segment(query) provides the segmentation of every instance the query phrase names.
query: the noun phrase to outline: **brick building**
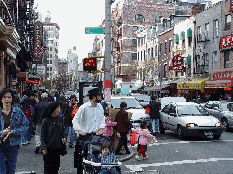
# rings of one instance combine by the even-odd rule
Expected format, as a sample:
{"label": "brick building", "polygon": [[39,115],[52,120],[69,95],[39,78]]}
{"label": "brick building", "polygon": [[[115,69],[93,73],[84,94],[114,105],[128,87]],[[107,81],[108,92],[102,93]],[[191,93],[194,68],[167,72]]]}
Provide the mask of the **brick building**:
{"label": "brick building", "polygon": [[117,4],[115,8],[112,13],[112,44],[111,42],[112,48],[112,58],[115,64],[114,73],[116,77],[114,78],[122,79],[122,81],[130,81],[136,77],[134,73],[128,73],[127,70],[128,67],[132,66],[137,59],[137,45],[136,32],[140,27],[145,26],[153,26],[157,23],[161,22],[162,17],[168,18],[171,14],[176,14],[178,11],[188,15],[192,12],[189,6],[174,6],[170,4],[156,4],[155,0],[153,3],[149,3],[145,0],[126,0]]}

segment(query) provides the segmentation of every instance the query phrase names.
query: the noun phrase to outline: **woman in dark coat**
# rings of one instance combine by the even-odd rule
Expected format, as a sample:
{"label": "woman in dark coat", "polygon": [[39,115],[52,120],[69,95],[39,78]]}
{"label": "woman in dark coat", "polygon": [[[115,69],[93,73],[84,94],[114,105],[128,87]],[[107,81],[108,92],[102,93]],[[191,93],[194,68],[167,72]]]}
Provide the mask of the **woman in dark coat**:
{"label": "woman in dark coat", "polygon": [[62,150],[62,143],[65,144],[64,127],[63,121],[63,117],[59,115],[60,111],[60,104],[56,102],[54,102],[49,105],[46,116],[43,120],[42,124],[41,141],[41,146],[43,155],[44,165],[44,173],[47,174],[57,174],[59,170],[60,164],[60,157]]}
{"label": "woman in dark coat", "polygon": [[128,103],[122,102],[121,101],[120,107],[120,111],[118,111],[115,118],[115,122],[117,122],[116,130],[119,134],[120,132],[120,139],[115,152],[116,155],[122,155],[122,153],[120,153],[121,148],[123,145],[126,151],[126,154],[130,154],[130,152],[127,146],[127,135],[131,129],[133,127],[128,118],[128,112],[126,112],[127,104]]}

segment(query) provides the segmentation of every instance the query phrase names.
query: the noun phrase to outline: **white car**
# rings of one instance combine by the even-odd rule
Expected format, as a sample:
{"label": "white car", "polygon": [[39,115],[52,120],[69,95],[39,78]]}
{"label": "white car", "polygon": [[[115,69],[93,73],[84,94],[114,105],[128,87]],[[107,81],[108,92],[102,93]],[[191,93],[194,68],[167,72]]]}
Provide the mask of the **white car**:
{"label": "white car", "polygon": [[145,114],[145,110],[141,104],[137,101],[135,97],[125,96],[113,96],[115,97],[111,97],[111,101],[109,102],[108,103],[108,107],[114,108],[116,109],[120,109],[120,104],[121,102],[125,102],[127,103],[127,107],[126,111],[132,113],[132,116],[130,120],[133,126],[135,127],[139,127],[143,118],[145,118],[146,122],[149,118],[149,114]]}
{"label": "white car", "polygon": [[135,93],[131,94],[132,96],[136,98],[143,107],[147,106],[149,104],[150,100],[150,96],[143,94],[133,94]]}
{"label": "white car", "polygon": [[179,138],[182,139],[187,136],[213,136],[213,139],[218,139],[220,138],[222,133],[223,133],[224,127],[220,121],[216,118],[212,116],[210,116],[208,112],[201,106],[195,103],[191,102],[172,102],[168,104],[160,111],[160,133],[165,133],[165,129],[170,130],[177,132]]}

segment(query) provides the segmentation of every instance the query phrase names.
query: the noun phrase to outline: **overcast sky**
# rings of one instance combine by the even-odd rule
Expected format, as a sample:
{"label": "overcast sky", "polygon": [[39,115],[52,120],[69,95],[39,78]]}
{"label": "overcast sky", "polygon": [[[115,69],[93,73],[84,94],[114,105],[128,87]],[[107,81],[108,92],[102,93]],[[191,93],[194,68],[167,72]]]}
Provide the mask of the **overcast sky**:
{"label": "overcast sky", "polygon": [[[75,45],[77,49],[76,52],[79,58],[79,63],[84,58],[88,56],[88,52],[91,52],[93,47],[93,42],[95,35],[93,34],[85,34],[85,27],[98,27],[101,23],[105,17],[105,0],[64,0],[66,1],[58,0],[34,0],[34,6],[38,6],[38,10],[42,15],[44,20],[48,13],[48,11],[50,12],[51,22],[56,23],[60,26],[60,32],[58,57],[66,59],[68,50],[73,48]],[[218,0],[214,0],[213,3],[219,2]],[[117,2],[121,0],[116,0]]]}

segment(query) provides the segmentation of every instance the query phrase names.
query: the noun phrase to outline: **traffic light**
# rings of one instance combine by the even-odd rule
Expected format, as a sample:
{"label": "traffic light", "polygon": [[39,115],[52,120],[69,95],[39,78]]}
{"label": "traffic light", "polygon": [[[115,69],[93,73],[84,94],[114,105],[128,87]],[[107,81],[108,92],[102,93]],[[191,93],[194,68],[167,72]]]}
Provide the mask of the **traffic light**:
{"label": "traffic light", "polygon": [[96,58],[84,58],[83,61],[83,70],[86,71],[96,71],[97,69],[97,65]]}

